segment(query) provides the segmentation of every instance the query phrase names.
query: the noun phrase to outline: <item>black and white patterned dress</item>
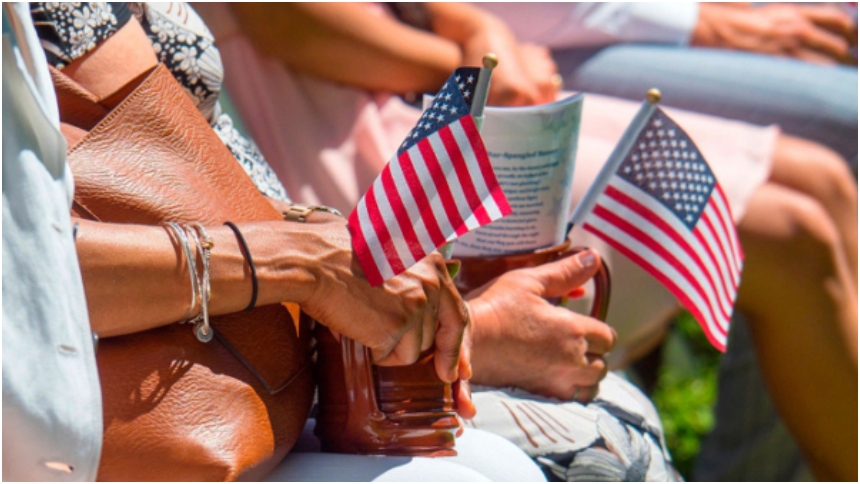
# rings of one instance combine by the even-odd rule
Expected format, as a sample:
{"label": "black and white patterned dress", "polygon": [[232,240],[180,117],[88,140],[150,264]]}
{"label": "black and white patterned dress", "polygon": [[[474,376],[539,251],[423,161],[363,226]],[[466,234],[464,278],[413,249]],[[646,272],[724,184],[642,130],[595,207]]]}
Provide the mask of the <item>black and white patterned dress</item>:
{"label": "black and white patterned dress", "polygon": [[170,71],[261,192],[271,198],[289,202],[286,191],[254,142],[245,137],[235,128],[232,118],[221,110],[218,98],[222,88],[223,70],[220,54],[214,42],[214,38],[197,13],[187,3],[61,2],[31,2],[31,14],[49,63],[60,69],[89,52],[120,29],[133,17],[139,22],[150,39],[156,56]]}

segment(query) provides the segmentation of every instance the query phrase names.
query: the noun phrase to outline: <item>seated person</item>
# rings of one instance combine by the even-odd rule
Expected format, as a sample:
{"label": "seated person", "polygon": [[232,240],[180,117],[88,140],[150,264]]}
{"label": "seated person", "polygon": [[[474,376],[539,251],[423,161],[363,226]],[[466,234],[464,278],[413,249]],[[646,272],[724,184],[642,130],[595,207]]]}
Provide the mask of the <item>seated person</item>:
{"label": "seated person", "polygon": [[[260,274],[257,304],[263,305],[295,300],[310,314],[324,321],[334,331],[368,345],[379,364],[403,364],[413,362],[421,349],[435,343],[438,355],[435,361],[438,375],[447,382],[470,374],[466,355],[459,350],[472,311],[459,297],[437,253],[379,288],[371,288],[354,262],[350,243],[343,220],[334,216],[314,212],[301,227],[281,222],[239,223]],[[143,331],[181,320],[188,311],[188,276],[175,268],[183,266],[182,255],[165,227],[107,223],[78,220],[77,243],[90,314],[90,327],[104,338]],[[115,5],[101,6],[109,10],[102,20],[125,18],[112,32],[96,28],[91,48],[54,65],[61,67],[86,88],[106,97],[157,63],[152,46],[135,18]],[[417,463],[418,469],[440,467],[442,472],[460,472],[447,476],[467,480],[482,478],[536,480],[542,477],[532,461],[503,439],[469,429],[460,445],[460,459]],[[241,249],[233,231],[225,227],[206,227],[215,244],[211,256],[211,280],[213,296],[209,308],[211,316],[243,310],[251,294]],[[571,258],[565,261],[576,280],[587,280],[599,260],[589,251],[586,258]],[[474,415],[466,386],[458,396],[458,407],[466,418]],[[33,14],[50,16],[56,6],[35,5]],[[604,329],[603,353],[612,347],[612,333]],[[606,365],[598,364],[589,379],[598,381]],[[302,467],[295,457],[287,465],[289,471],[299,471]],[[393,464],[376,470],[390,477],[385,471],[403,463],[395,460]],[[58,51],[71,52],[59,36]],[[548,304],[537,297],[536,311]],[[606,327],[598,321],[583,321],[600,328]],[[439,319],[439,328],[424,324]],[[123,64],[115,61],[118,53],[123,53]],[[283,201],[271,201],[277,207],[283,207]],[[501,458],[507,465],[499,466],[497,459]],[[397,472],[418,471],[411,467]],[[107,77],[105,66],[112,66]],[[336,463],[341,456],[330,456]]]}
{"label": "seated person", "polygon": [[83,285],[76,255],[69,212],[73,185],[70,172],[65,162],[65,143],[59,131],[59,117],[48,71],[26,3],[4,3],[2,7],[3,39],[3,137],[2,141],[3,185],[3,322],[2,326],[3,384],[3,479],[13,481],[95,480],[100,455],[102,431],[101,396]]}
{"label": "seated person", "polygon": [[[490,2],[475,5],[504,20],[519,39],[549,47],[568,88],[634,99],[640,98],[642,91],[654,85],[663,88],[664,104],[759,124],[778,124],[782,132],[818,141],[842,154],[857,176],[857,67],[857,10],[854,4],[642,3],[557,3],[523,4]],[[721,363],[715,428],[704,443],[694,477],[701,480],[803,480],[811,473],[767,393],[745,317],[737,313],[730,334],[727,354]],[[741,419],[736,408],[745,408]]]}
{"label": "seated person", "polygon": [[[534,47],[522,47],[499,20],[462,5],[427,5],[425,23],[433,33],[404,25],[378,9],[361,5],[250,5],[201,7],[220,44],[231,94],[248,127],[294,197],[308,203],[328,203],[348,212],[381,169],[420,114],[399,101],[392,93],[434,91],[454,65],[477,62],[484,53],[494,50],[502,60],[491,85],[491,99],[517,104],[553,99],[546,87],[555,71],[548,55],[538,56]],[[856,474],[850,435],[838,443],[833,437],[846,419],[855,419],[856,384],[856,190],[842,158],[817,144],[780,134],[777,127],[762,128],[669,109],[669,113],[688,130],[710,162],[730,200],[747,258],[737,309],[751,315],[756,344],[766,365],[764,373],[778,406],[808,454],[822,459],[817,472],[847,476]],[[617,281],[608,322],[619,330],[620,348],[612,355],[620,362],[644,353],[660,340],[662,324],[678,307],[673,297],[642,271],[594,239],[574,233],[575,241],[601,248]],[[574,196],[576,201],[593,179],[637,105],[589,94],[586,99]],[[547,342],[511,323],[488,335],[476,324],[473,356],[476,382],[523,388],[555,396],[571,397],[558,389],[558,377],[544,382],[545,359],[524,357],[511,367],[543,363],[524,378],[493,378],[487,370],[497,359],[482,364],[483,356],[494,355],[493,346],[518,337],[548,358],[561,353],[546,351]],[[841,381],[822,390],[828,395],[797,396],[796,388],[815,388],[822,371]],[[793,341],[822,357],[799,362],[788,349]],[[524,449],[540,456],[527,440],[520,437]],[[280,46],[301,43],[303,49],[284,49]],[[812,318],[825,323],[811,327],[806,323]],[[512,357],[535,354],[518,351]]]}
{"label": "seated person", "polygon": [[846,4],[810,4],[682,3],[551,3],[527,4],[489,2],[476,5],[505,21],[519,40],[534,43],[551,49],[567,88],[639,100],[646,89],[658,85],[663,91],[666,105],[763,125],[778,124],[784,132],[821,143],[837,151],[857,172],[857,67],[857,7]]}

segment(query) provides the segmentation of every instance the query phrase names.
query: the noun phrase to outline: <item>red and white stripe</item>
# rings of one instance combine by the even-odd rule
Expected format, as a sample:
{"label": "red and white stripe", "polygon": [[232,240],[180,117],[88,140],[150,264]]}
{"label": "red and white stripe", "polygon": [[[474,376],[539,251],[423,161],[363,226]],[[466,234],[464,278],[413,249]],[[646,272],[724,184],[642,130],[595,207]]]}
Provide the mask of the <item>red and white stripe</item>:
{"label": "red and white stripe", "polygon": [[594,210],[585,218],[583,227],[607,241],[611,246],[638,264],[660,281],[672,292],[700,323],[711,343],[721,351],[725,351],[728,329],[740,279],[743,257],[725,196],[720,187],[716,185],[701,217],[692,230],[682,223],[677,216],[652,196],[615,174],[598,198]]}
{"label": "red and white stripe", "polygon": [[348,223],[357,257],[370,283],[375,286],[406,270],[438,247],[471,230],[487,224],[510,213],[511,209],[498,183],[476,126],[471,116],[467,115],[431,134],[391,160],[351,214]]}

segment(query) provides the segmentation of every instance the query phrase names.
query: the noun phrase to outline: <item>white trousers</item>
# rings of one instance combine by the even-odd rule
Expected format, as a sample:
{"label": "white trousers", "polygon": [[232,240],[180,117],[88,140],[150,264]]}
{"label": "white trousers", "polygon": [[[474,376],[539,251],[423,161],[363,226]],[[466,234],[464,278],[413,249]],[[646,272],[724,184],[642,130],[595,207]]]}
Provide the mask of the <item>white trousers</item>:
{"label": "white trousers", "polygon": [[545,482],[546,478],[534,461],[514,444],[503,438],[485,431],[467,428],[456,444],[457,456],[432,458],[420,457],[398,457],[340,454],[318,452],[319,444],[312,432],[314,421],[310,419],[295,448],[266,479],[266,481],[338,481],[391,482],[395,481],[428,482],[472,482],[511,481]]}

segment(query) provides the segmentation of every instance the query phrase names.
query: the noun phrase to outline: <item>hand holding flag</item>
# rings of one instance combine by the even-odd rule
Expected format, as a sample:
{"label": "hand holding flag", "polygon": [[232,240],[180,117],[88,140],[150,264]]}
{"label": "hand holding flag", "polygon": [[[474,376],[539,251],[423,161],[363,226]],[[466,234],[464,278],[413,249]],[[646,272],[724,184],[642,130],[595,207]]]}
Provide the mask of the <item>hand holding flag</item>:
{"label": "hand holding flag", "polygon": [[480,73],[479,68],[459,68],[450,77],[393,157],[350,215],[348,224],[357,258],[370,283],[375,286],[401,273],[440,246],[471,230],[487,224],[510,213],[511,209],[497,181],[471,111]]}
{"label": "hand holding flag", "polygon": [[685,132],[655,105],[660,94],[651,90],[649,97],[578,208],[571,221],[603,239],[611,246],[638,264],[671,291],[699,322],[711,343],[721,351],[725,350],[728,329],[740,279],[743,256],[727,200],[713,173],[696,146]]}

